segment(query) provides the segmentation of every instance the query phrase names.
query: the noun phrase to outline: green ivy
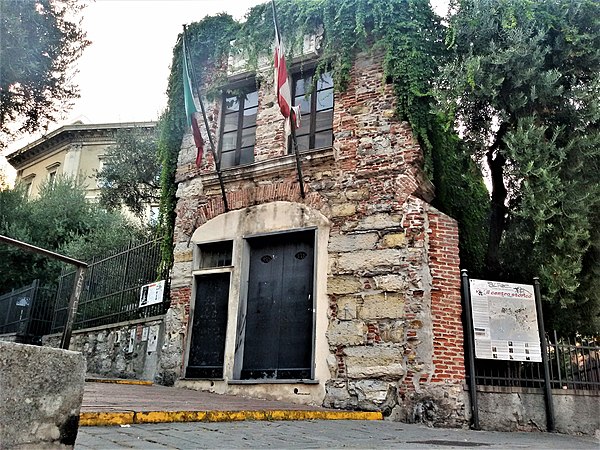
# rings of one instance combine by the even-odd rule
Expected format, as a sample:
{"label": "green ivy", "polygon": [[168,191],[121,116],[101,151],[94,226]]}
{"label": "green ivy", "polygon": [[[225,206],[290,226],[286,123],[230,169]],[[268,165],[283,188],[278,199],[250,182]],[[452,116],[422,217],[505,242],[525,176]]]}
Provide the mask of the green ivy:
{"label": "green ivy", "polygon": [[[457,140],[447,126],[448,118],[432,113],[434,104],[433,83],[448,54],[444,42],[444,30],[437,15],[432,11],[428,0],[278,0],[276,6],[279,26],[289,54],[298,53],[304,35],[323,29],[319,70],[331,69],[337,91],[342,91],[347,87],[354,58],[360,51],[383,52],[385,79],[392,83],[397,100],[397,117],[409,122],[424,152],[424,169],[441,194],[435,204],[441,210],[457,218],[462,229],[478,231],[485,230],[485,202],[475,202],[486,194],[480,173],[467,155],[460,151]],[[187,31],[194,68],[198,69],[219,66],[226,59],[232,39],[238,51],[244,52],[251,69],[258,67],[259,56],[269,52],[274,38],[272,10],[270,2],[253,7],[247,14],[243,23],[237,23],[226,14],[206,18],[189,26]],[[160,152],[163,165],[161,219],[164,240],[163,255],[165,266],[172,263],[172,242],[175,202],[174,175],[179,147],[184,130],[184,116],[181,71],[181,38],[175,48],[169,87],[169,106],[163,118]],[[483,259],[473,234],[461,233],[461,255],[464,265],[477,267]],[[202,69],[198,81],[209,85],[208,93],[214,92],[225,81],[221,78],[204,81]]]}
{"label": "green ivy", "polygon": [[[182,33],[173,49],[173,58],[167,92],[168,98],[167,107],[160,120],[160,134],[158,146],[159,159],[161,163],[161,176],[160,180],[161,190],[159,225],[159,233],[162,240],[160,273],[164,273],[173,264],[173,238],[175,218],[176,196],[176,188],[175,177],[178,156],[182,140],[186,127],[186,121],[183,96],[182,65]],[[208,17],[200,22],[191,24],[188,28],[186,34],[190,48],[190,52],[198,83],[202,82],[210,61],[218,61],[228,50],[230,40],[234,38],[239,26],[227,13],[216,16]]]}

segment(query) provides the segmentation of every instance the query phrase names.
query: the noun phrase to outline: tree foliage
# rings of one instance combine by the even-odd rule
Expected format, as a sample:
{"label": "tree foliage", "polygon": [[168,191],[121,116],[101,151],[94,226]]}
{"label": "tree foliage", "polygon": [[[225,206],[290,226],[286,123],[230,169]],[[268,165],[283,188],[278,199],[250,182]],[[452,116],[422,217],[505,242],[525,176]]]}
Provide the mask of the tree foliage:
{"label": "tree foliage", "polygon": [[[41,187],[39,198],[28,199],[24,187],[18,185],[15,189],[0,191],[0,234],[53,251],[86,261],[121,247],[133,239],[144,235],[144,231],[130,224],[121,214],[108,212],[85,199],[85,190],[79,182],[69,178],[58,177],[52,184],[47,183]],[[60,265],[52,260],[8,245],[0,245],[0,293],[25,285],[38,278],[44,282],[54,282],[59,273]]]}
{"label": "tree foliage", "polygon": [[469,152],[486,162],[492,185],[490,229],[486,246],[486,276],[499,279],[530,282],[532,277],[540,276],[552,326],[564,330],[594,333],[600,331],[598,312],[600,305],[598,269],[598,208],[600,204],[600,136],[598,127],[600,118],[600,3],[592,0],[550,0],[543,2],[520,0],[462,0],[453,4],[455,13],[450,19],[448,38],[453,54],[440,79],[440,97],[447,113],[455,115],[455,126],[461,129],[464,143]]}
{"label": "tree foliage", "polygon": [[[319,70],[332,70],[338,91],[346,88],[355,55],[363,50],[383,54],[386,81],[391,82],[397,98],[397,116],[409,122],[425,156],[424,169],[436,187],[435,206],[459,220],[461,263],[474,276],[530,283],[533,276],[541,276],[551,326],[570,331],[598,332],[599,295],[598,260],[599,145],[598,131],[600,3],[594,0],[454,0],[445,26],[431,10],[428,0],[298,0],[276,2],[280,27],[290,54],[301,47],[303,36],[322,29]],[[235,39],[235,50],[247,54],[250,66],[259,67],[259,56],[267,54],[274,36],[270,3],[251,8],[243,23],[236,23],[227,14],[208,18],[189,27],[193,66],[202,69],[223,65],[230,49],[229,42]],[[167,258],[171,258],[174,211],[174,177],[176,157],[184,129],[180,41],[175,48],[169,88],[169,108],[164,117],[161,139],[161,160],[163,164],[163,226]],[[201,80],[208,93],[223,86],[223,79]],[[491,199],[483,182],[482,172],[474,161],[482,163],[491,184]]]}
{"label": "tree foliage", "polygon": [[[319,65],[316,72],[328,69],[333,73],[336,89],[340,92],[347,87],[354,58],[358,52],[378,52],[383,56],[386,79],[392,82],[397,99],[398,118],[409,121],[425,155],[425,169],[441,194],[434,205],[458,219],[460,226],[471,232],[461,234],[461,257],[467,266],[481,267],[483,258],[482,247],[477,240],[485,230],[486,194],[481,175],[469,155],[461,148],[457,139],[448,129],[448,118],[442,113],[432,114],[433,83],[446,54],[443,30],[440,20],[432,11],[428,0],[391,0],[384,2],[377,0],[297,0],[276,2],[278,21],[290,55],[301,48],[304,36],[322,30]],[[223,75],[204,80],[206,69],[223,64],[231,50],[230,41],[236,41],[234,50],[246,55],[250,68],[258,68],[260,56],[269,56],[274,34],[271,4],[267,2],[251,9],[241,24],[224,14],[206,18],[189,26],[188,35],[193,64],[205,89],[204,94],[213,95],[224,83]],[[161,138],[161,160],[163,167],[161,222],[165,240],[163,255],[165,264],[171,264],[175,198],[174,175],[177,155],[184,129],[184,117],[181,69],[181,39],[175,47],[169,86],[169,105],[164,117]]]}
{"label": "tree foliage", "polygon": [[160,168],[157,151],[157,132],[143,129],[135,129],[131,130],[121,130],[117,133],[115,145],[109,147],[104,157],[104,163],[102,169],[96,174],[100,187],[100,204],[110,210],[118,210],[124,205],[138,217],[143,216],[147,206],[152,203],[158,203],[160,195]]}
{"label": "tree foliage", "polygon": [[58,118],[62,112],[70,107],[70,101],[78,96],[78,91],[72,80],[74,63],[89,43],[78,22],[72,20],[84,6],[76,0],[0,0],[0,104],[0,147],[5,144],[7,139],[18,133],[35,131],[44,125]]}

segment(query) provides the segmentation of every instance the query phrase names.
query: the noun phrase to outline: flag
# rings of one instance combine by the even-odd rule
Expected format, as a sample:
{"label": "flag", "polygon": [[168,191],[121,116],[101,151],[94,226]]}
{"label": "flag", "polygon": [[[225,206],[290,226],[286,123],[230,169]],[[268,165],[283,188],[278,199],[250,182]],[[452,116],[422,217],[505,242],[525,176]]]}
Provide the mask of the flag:
{"label": "flag", "polygon": [[284,45],[278,29],[275,10],[274,2],[272,2],[275,31],[274,71],[274,84],[277,100],[282,114],[286,120],[286,134],[290,135],[292,124],[297,128],[300,128],[300,123],[301,115],[299,106],[292,106],[291,89],[286,65]]}
{"label": "flag", "polygon": [[204,143],[197,120],[196,115],[198,111],[192,91],[192,84],[189,71],[187,57],[185,42],[185,36],[184,34],[183,43],[183,72],[184,94],[184,100],[187,123],[191,129],[195,145],[197,149],[197,153],[195,163],[198,168],[201,166],[204,147]]}

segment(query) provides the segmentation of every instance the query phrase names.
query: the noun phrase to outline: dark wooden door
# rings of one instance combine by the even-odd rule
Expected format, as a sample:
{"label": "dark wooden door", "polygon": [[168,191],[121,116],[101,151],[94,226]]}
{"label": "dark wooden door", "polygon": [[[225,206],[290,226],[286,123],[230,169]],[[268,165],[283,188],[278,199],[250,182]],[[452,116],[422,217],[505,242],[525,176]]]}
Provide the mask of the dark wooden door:
{"label": "dark wooden door", "polygon": [[188,378],[222,378],[226,332],[230,277],[229,273],[196,276],[196,290],[190,346],[186,376]]}
{"label": "dark wooden door", "polygon": [[250,264],[243,364],[241,375],[242,379],[274,378],[279,379],[306,379],[311,377],[313,329],[313,297],[314,231],[290,233],[250,239]]}

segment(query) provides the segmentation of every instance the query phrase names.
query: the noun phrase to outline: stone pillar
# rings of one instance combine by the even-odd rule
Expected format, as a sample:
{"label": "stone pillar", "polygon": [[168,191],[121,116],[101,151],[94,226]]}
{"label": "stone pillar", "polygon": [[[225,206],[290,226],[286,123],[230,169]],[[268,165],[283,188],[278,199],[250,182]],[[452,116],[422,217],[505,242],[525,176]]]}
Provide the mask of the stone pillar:
{"label": "stone pillar", "polygon": [[83,397],[86,368],[85,358],[79,353],[65,350],[4,342],[0,342],[0,449],[21,447],[32,448],[73,448],[77,436],[80,409]]}

